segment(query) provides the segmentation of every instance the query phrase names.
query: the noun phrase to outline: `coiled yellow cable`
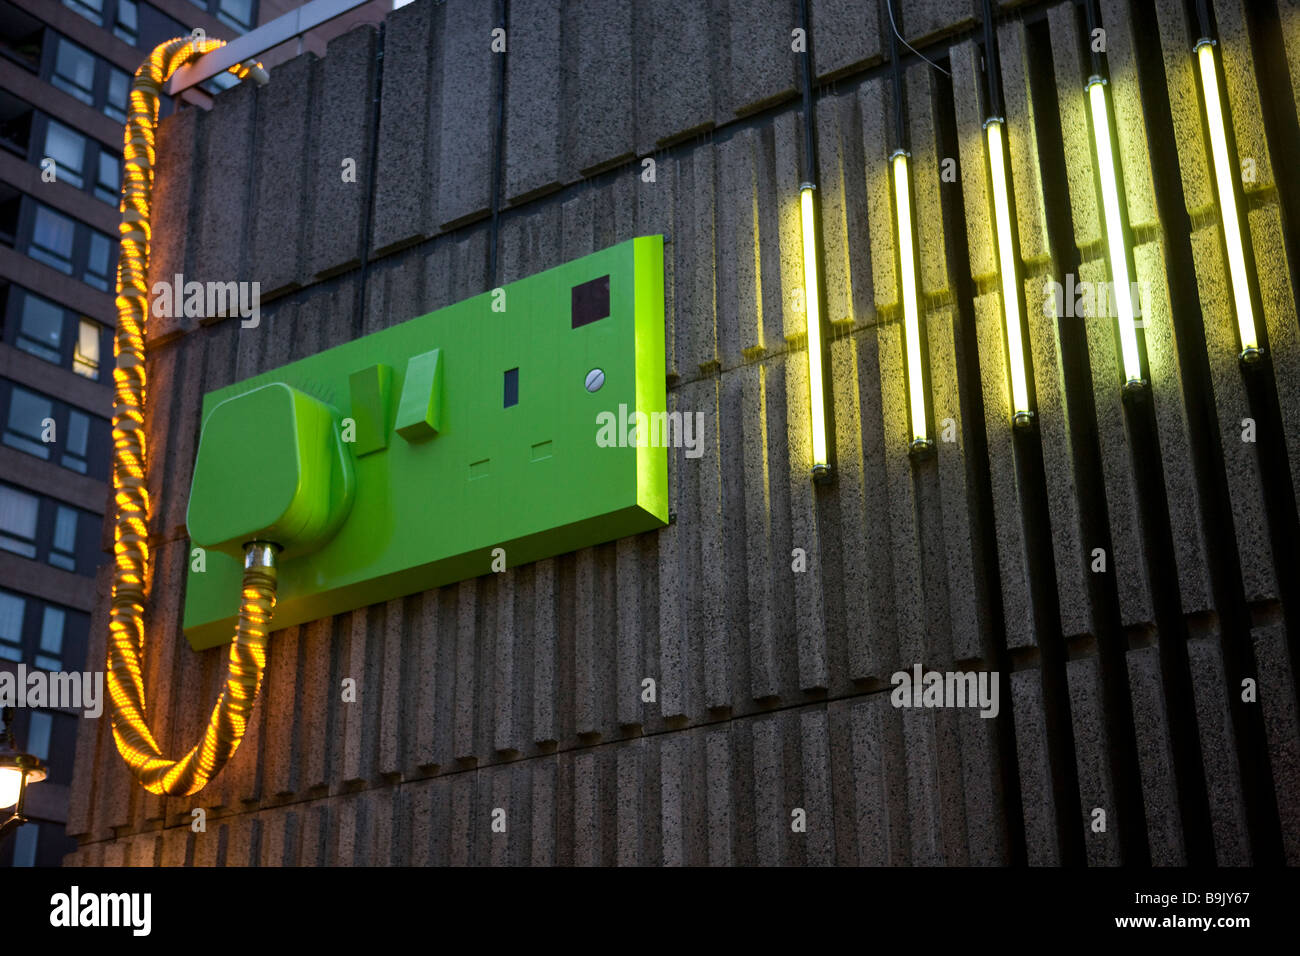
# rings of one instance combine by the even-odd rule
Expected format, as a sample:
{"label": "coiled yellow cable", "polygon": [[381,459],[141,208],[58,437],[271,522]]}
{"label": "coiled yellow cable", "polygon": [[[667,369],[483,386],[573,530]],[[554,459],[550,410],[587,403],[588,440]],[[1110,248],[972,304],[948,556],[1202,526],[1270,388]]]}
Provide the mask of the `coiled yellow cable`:
{"label": "coiled yellow cable", "polygon": [[[144,413],[146,395],[144,337],[149,304],[147,282],[151,232],[151,199],[159,96],[163,86],[177,68],[224,44],[221,40],[177,38],[158,45],[135,74],[125,129],[117,297],[118,322],[115,344],[112,475],[115,505],[113,586],[107,662],[113,733],[119,752],[144,787],[151,792],[184,795],[199,791],[221,768],[239,746],[260,687],[275,596],[274,545],[251,546],[245,568],[237,630],[230,652],[228,676],[201,740],[179,761],[164,757],[149,728],[143,688],[144,604],[148,578],[147,532],[149,509]],[[269,79],[259,64],[250,60],[230,70],[241,79],[251,76],[261,85]]]}

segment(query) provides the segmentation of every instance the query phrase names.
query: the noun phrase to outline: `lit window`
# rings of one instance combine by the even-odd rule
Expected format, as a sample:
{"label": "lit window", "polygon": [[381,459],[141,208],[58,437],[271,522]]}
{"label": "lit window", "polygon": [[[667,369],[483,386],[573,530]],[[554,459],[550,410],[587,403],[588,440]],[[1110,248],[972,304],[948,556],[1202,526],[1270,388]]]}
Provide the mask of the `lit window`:
{"label": "lit window", "polygon": [[63,609],[50,606],[45,606],[43,614],[39,651],[35,658],[36,665],[47,670],[60,670],[66,615]]}
{"label": "lit window", "polygon": [[109,66],[106,103],[103,108],[104,113],[119,122],[125,122],[127,110],[129,105],[129,95],[131,79],[128,73]]}
{"label": "lit window", "polygon": [[89,236],[89,244],[86,269],[82,277],[85,282],[107,292],[110,286],[112,263],[112,241],[104,234],[91,230]]}
{"label": "lit window", "polygon": [[30,558],[35,558],[37,551],[35,544],[39,499],[34,496],[6,486],[0,486],[0,548]]}
{"label": "lit window", "polygon": [[73,272],[72,258],[75,235],[75,224],[73,220],[39,204],[36,209],[32,239],[28,251],[30,257],[53,267],[69,275]]}
{"label": "lit window", "polygon": [[53,405],[50,400],[14,385],[11,390],[7,422],[2,439],[4,444],[44,459],[49,459],[49,445],[42,441],[42,434],[45,428],[44,422],[53,417]]}
{"label": "lit window", "polygon": [[101,330],[99,325],[87,319],[79,319],[78,338],[73,357],[73,371],[84,377],[94,380],[99,379],[100,359],[100,338]]}
{"label": "lit window", "polygon": [[103,12],[104,0],[63,0],[64,5],[72,9],[97,25],[103,25]]}
{"label": "lit window", "polygon": [[54,86],[90,105],[94,103],[93,88],[94,84],[95,60],[93,54],[79,46],[59,37],[56,55],[55,70],[51,80]]}
{"label": "lit window", "polygon": [[135,0],[118,0],[115,25],[113,30],[114,34],[125,42],[134,46],[138,43],[138,10]]}
{"label": "lit window", "polygon": [[78,515],[74,508],[58,505],[53,539],[48,560],[50,564],[71,571],[76,571],[76,546]]}
{"label": "lit window", "polygon": [[46,300],[29,293],[24,293],[16,343],[17,347],[44,360],[57,364],[61,363],[61,351],[64,316],[61,308]]}
{"label": "lit window", "polygon": [[117,157],[105,149],[100,149],[98,161],[98,173],[94,193],[96,197],[115,206],[119,205],[120,191],[120,162]]}
{"label": "lit window", "polygon": [[23,657],[22,650],[22,633],[26,601],[19,596],[0,590],[0,660],[21,661]]}
{"label": "lit window", "polygon": [[45,143],[45,157],[53,159],[56,167],[55,173],[58,180],[80,188],[84,186],[84,172],[86,141],[83,136],[58,122],[49,120]]}

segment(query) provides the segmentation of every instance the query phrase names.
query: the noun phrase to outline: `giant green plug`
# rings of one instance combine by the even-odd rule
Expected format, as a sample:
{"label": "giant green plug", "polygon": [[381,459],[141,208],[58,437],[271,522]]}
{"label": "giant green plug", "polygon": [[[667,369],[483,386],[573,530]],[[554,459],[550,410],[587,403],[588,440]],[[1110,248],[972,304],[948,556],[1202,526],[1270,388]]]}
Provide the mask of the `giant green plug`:
{"label": "giant green plug", "polygon": [[[191,564],[185,597],[184,630],[195,649],[231,641],[238,608],[242,543],[257,537],[282,544],[274,627],[286,627],[661,527],[668,519],[667,450],[660,436],[672,433],[666,407],[662,236],[639,237],[205,395],[203,428],[188,513],[192,543],[210,548],[205,565]],[[264,324],[254,335],[276,334],[274,324]]]}
{"label": "giant green plug", "polygon": [[351,506],[353,491],[352,461],[338,439],[337,413],[322,402],[284,383],[270,383],[218,403],[206,420],[196,461],[186,522],[193,545],[217,550],[242,560],[244,545],[255,540],[280,544],[282,560],[315,550],[336,531]]}

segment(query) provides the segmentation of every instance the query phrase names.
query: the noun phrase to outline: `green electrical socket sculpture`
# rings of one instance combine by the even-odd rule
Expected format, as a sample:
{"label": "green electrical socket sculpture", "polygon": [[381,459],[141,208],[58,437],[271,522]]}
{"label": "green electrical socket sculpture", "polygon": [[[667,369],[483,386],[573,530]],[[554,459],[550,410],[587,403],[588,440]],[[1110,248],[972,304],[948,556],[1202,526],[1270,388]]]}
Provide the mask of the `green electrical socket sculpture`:
{"label": "green electrical socket sculpture", "polygon": [[190,563],[183,628],[195,650],[230,642],[238,608],[244,543],[271,540],[282,547],[274,627],[286,627],[491,572],[496,548],[511,567],[664,526],[668,521],[667,451],[635,433],[612,433],[603,422],[662,416],[666,409],[662,235],[632,240],[205,395],[187,522],[192,545],[206,549],[205,561]]}

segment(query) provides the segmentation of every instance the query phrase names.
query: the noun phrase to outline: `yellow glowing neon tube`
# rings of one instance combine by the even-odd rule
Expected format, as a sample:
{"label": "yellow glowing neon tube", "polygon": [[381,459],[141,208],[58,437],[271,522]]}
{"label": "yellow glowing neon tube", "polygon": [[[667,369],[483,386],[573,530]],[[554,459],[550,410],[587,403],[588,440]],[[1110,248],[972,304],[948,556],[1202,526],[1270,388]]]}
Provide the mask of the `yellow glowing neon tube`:
{"label": "yellow glowing neon tube", "polygon": [[1017,281],[1016,252],[1012,237],[1010,201],[1003,145],[1003,120],[991,117],[985,124],[993,193],[997,248],[1001,278],[1004,319],[1010,371],[1013,421],[1016,425],[1028,425],[1032,417],[1029,400],[1022,336],[1020,297]]}
{"label": "yellow glowing neon tube", "polygon": [[908,174],[908,154],[900,150],[893,154],[892,159],[902,294],[904,310],[904,325],[913,449],[922,450],[930,446],[925,408],[925,384],[922,365],[915,259],[912,226],[912,214]]}
{"label": "yellow glowing neon tube", "polygon": [[813,472],[815,477],[826,477],[829,472],[825,414],[822,342],[817,257],[818,251],[814,204],[814,185],[806,183],[801,186],[801,210],[806,324],[808,347]]}
{"label": "yellow glowing neon tube", "polygon": [[1243,358],[1250,362],[1262,354],[1257,337],[1241,228],[1233,181],[1235,166],[1230,161],[1212,41],[1204,38],[1195,46],[1204,97],[1207,125],[1211,146],[1216,187]]}
{"label": "yellow glowing neon tube", "polygon": [[[230,652],[228,678],[200,741],[180,760],[165,758],[148,725],[144,691],[144,607],[149,578],[147,534],[149,510],[145,424],[146,388],[144,338],[148,307],[147,280],[152,229],[151,208],[158,102],[162,86],[177,68],[222,45],[224,41],[178,38],[157,46],[135,74],[124,135],[119,264],[116,302],[118,318],[115,346],[112,477],[116,510],[114,521],[114,567],[107,664],[113,735],[119,752],[142,785],[151,792],[181,795],[199,791],[239,747],[260,686],[276,583],[273,545],[253,545],[246,558],[238,627]],[[230,69],[240,79],[251,76],[261,84],[268,80],[260,65],[251,60]]]}
{"label": "yellow glowing neon tube", "polygon": [[1126,387],[1136,387],[1144,384],[1142,375],[1123,226],[1123,222],[1111,140],[1104,80],[1094,75],[1087,84],[1099,177],[1102,193],[1105,231],[1108,245],[1112,284],[1118,317],[1123,369]]}

